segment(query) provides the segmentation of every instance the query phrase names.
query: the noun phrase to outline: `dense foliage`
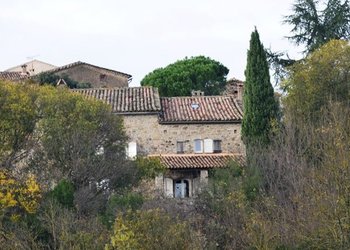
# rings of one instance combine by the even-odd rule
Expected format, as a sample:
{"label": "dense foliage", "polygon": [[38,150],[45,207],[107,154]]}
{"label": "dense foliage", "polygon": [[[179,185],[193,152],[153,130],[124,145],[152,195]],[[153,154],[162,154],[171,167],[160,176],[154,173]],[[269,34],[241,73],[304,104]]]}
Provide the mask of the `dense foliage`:
{"label": "dense foliage", "polygon": [[84,82],[82,83],[76,81],[72,79],[66,75],[60,76],[53,73],[48,72],[45,72],[41,73],[33,79],[36,81],[40,84],[43,85],[49,85],[56,86],[59,80],[62,79],[66,82],[67,86],[72,89],[75,88],[89,88],[91,87],[91,83]]}
{"label": "dense foliage", "polygon": [[244,115],[242,123],[242,137],[247,146],[253,143],[258,143],[256,142],[267,144],[272,124],[277,119],[278,106],[274,96],[274,91],[270,81],[269,70],[265,51],[258,34],[257,30],[251,33],[250,47],[247,54],[247,64],[245,72],[246,80],[245,80],[243,100],[244,102]]}
{"label": "dense foliage", "polygon": [[[350,40],[350,5],[348,0],[323,0],[319,1],[315,0],[296,0],[293,6],[293,13],[285,17],[284,23],[291,25],[293,27],[291,31],[292,35],[287,38],[297,45],[304,45],[304,54],[307,55],[324,44],[333,39],[339,39]],[[274,75],[277,81],[286,78],[288,74],[286,67],[290,66],[299,60],[292,59],[284,52],[274,52],[269,49],[267,50],[269,62],[274,70]]]}
{"label": "dense foliage", "polygon": [[290,76],[283,84],[284,88],[288,91],[288,95],[285,101],[288,107],[294,112],[296,117],[301,120],[316,119],[320,119],[320,112],[328,105],[329,101],[338,102],[346,102],[350,96],[350,47],[347,41],[332,40],[321,48],[310,55],[306,59],[295,64],[289,68]]}
{"label": "dense foliage", "polygon": [[[227,168],[209,171],[209,185],[194,199],[174,199],[154,198],[144,195],[145,191],[136,194],[140,180],[152,180],[160,172],[164,171],[157,158],[152,160],[140,158],[131,163],[126,159],[124,149],[125,136],[120,118],[111,114],[109,107],[99,102],[85,99],[66,90],[0,82],[0,132],[0,249],[7,249],[341,249],[350,249],[350,105],[349,101],[350,57],[350,45],[345,41],[332,40],[289,69],[289,77],[284,83],[288,92],[282,99],[283,107],[283,119],[270,135],[268,144],[262,142],[253,144],[248,166],[241,166],[232,161]],[[253,44],[263,50],[260,43]]]}
{"label": "dense foliage", "polygon": [[[350,225],[349,209],[350,157],[348,153],[350,138],[350,129],[349,80],[349,69],[348,64],[350,57],[348,43],[341,41],[331,41],[318,49],[301,63],[290,69],[290,77],[287,82],[289,94],[283,98],[284,114],[282,125],[271,135],[269,145],[254,145],[248,166],[241,170],[236,168],[218,170],[213,173],[208,191],[203,192],[196,204],[202,219],[200,226],[208,239],[207,245],[210,249],[213,245],[225,249],[347,249],[350,245],[349,231]],[[257,175],[249,171],[258,169]],[[256,189],[254,197],[249,194]]]}
{"label": "dense foliage", "polygon": [[[288,38],[296,44],[299,45],[305,45],[307,53],[311,52],[333,39],[350,39],[350,5],[348,0],[330,0],[326,1],[304,0],[297,0],[293,7],[294,13],[286,17],[284,22],[293,26],[291,32],[294,34]],[[320,6],[324,4],[324,9],[320,10]]]}
{"label": "dense foliage", "polygon": [[193,236],[195,234],[187,224],[171,217],[160,210],[144,210],[146,211],[128,212],[123,216],[118,217],[115,222],[114,231],[109,244],[107,244],[106,249],[143,249],[147,250],[158,249],[200,249],[198,239]]}
{"label": "dense foliage", "polygon": [[196,57],[187,58],[178,61],[163,68],[158,68],[144,77],[141,82],[141,86],[153,86],[158,88],[161,96],[190,96],[192,90],[199,90],[204,91],[205,95],[219,95],[226,85],[226,77],[229,71],[226,67],[219,62],[203,56],[198,56]]}
{"label": "dense foliage", "polygon": [[[125,156],[125,135],[121,118],[111,113],[110,107],[98,101],[88,100],[65,89],[56,89],[48,86],[24,85],[13,83],[0,82],[0,101],[1,111],[0,134],[0,248],[5,249],[17,244],[21,248],[27,245],[32,248],[71,248],[77,247],[81,244],[90,244],[92,239],[97,235],[104,232],[102,222],[97,220],[98,215],[104,213],[110,193],[115,192],[121,195],[139,180],[142,176],[139,169],[134,162],[128,161]],[[94,228],[80,228],[91,224],[95,224]],[[59,231],[56,227],[60,227],[64,231]],[[50,187],[56,187],[50,192]],[[68,226],[67,222],[75,224]],[[84,220],[79,216],[85,216]]]}

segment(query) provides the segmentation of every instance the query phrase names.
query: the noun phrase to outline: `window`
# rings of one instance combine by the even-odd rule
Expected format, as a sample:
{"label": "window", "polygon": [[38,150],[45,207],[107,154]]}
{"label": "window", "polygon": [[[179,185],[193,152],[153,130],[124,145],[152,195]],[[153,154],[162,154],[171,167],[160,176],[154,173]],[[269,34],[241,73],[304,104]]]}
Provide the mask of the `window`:
{"label": "window", "polygon": [[204,153],[213,153],[213,140],[211,139],[204,139]]}
{"label": "window", "polygon": [[198,110],[200,106],[198,103],[192,103],[191,106],[193,110]]}
{"label": "window", "polygon": [[199,139],[195,139],[194,142],[194,152],[197,153],[202,153],[203,151],[203,140]]}
{"label": "window", "polygon": [[221,140],[214,140],[213,143],[213,152],[216,153],[220,153],[222,152],[221,145]]}
{"label": "window", "polygon": [[129,142],[127,148],[126,153],[127,151],[127,156],[132,159],[136,157],[137,155],[137,143],[135,142]]}
{"label": "window", "polygon": [[174,182],[174,197],[177,198],[182,198],[189,197],[189,184],[188,180],[178,180]]}
{"label": "window", "polygon": [[194,153],[220,153],[222,152],[221,143],[223,141],[219,140],[205,139],[203,140],[199,139],[195,139],[194,142]]}
{"label": "window", "polygon": [[100,74],[100,81],[104,81],[102,82],[106,81],[107,77],[107,75],[105,74]]}
{"label": "window", "polygon": [[177,141],[177,153],[180,154],[184,153],[184,141]]}

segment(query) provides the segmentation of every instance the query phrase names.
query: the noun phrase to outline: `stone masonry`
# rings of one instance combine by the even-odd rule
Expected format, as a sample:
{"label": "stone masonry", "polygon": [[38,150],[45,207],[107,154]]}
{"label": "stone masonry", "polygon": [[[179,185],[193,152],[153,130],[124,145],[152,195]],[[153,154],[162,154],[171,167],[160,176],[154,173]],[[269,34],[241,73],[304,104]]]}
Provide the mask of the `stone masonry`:
{"label": "stone masonry", "polygon": [[70,67],[66,69],[63,69],[58,72],[55,72],[56,75],[62,76],[66,75],[73,80],[82,83],[91,83],[93,88],[105,88],[124,87],[128,87],[128,77],[111,73],[109,70],[99,69],[90,66],[85,64],[81,64],[74,67]]}
{"label": "stone masonry", "polygon": [[176,153],[176,141],[185,141],[184,150],[184,154],[193,153],[194,141],[196,139],[206,139],[221,140],[221,144],[222,152],[231,153],[240,153],[244,152],[244,147],[241,138],[241,127],[240,123],[224,123],[180,124],[159,124],[157,115],[124,115],[124,124],[129,141],[137,141],[138,153],[145,155],[154,154],[172,154]]}

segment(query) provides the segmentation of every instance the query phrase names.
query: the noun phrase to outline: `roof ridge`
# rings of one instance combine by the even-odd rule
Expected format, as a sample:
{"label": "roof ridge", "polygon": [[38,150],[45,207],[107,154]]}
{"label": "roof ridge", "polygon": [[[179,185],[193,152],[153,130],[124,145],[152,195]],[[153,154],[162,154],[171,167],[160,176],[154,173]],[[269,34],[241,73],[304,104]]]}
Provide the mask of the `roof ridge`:
{"label": "roof ridge", "polygon": [[213,95],[209,96],[182,96],[166,97],[160,97],[163,99],[170,99],[185,98],[183,99],[189,98],[187,99],[192,98],[204,99],[207,98],[218,98],[216,97],[227,98],[234,97],[234,95]]}
{"label": "roof ridge", "polygon": [[51,73],[52,73],[67,69],[73,67],[80,65],[86,65],[92,67],[98,68],[100,69],[109,71],[116,74],[119,74],[127,76],[129,78],[133,77],[132,76],[132,75],[118,71],[102,67],[88,63],[80,61],[78,61],[58,67],[44,72]]}
{"label": "roof ridge", "polygon": [[139,89],[143,88],[147,88],[158,89],[157,87],[149,86],[136,86],[134,87],[107,87],[91,88],[87,88],[71,89],[72,90],[88,90],[86,89],[93,90],[102,90],[100,89],[104,90],[108,89],[108,90],[125,89],[130,89],[141,88]]}
{"label": "roof ridge", "polygon": [[48,63],[47,63],[43,61],[35,59],[32,60],[27,62],[25,62],[20,64],[9,68],[5,70],[4,71],[4,72],[7,71],[11,70],[15,68],[20,67],[23,65],[24,65],[34,62],[34,61],[42,63],[55,67],[58,67],[52,64]]}
{"label": "roof ridge", "polygon": [[160,101],[159,100],[158,89],[154,87],[149,88],[139,87],[121,87],[117,88],[98,88],[76,89],[72,89],[71,91],[78,94],[81,94],[87,97],[95,97],[95,98],[103,101],[112,107],[112,112],[119,113],[126,113],[128,114],[133,113],[137,114],[144,113],[150,113],[159,112],[161,109]]}

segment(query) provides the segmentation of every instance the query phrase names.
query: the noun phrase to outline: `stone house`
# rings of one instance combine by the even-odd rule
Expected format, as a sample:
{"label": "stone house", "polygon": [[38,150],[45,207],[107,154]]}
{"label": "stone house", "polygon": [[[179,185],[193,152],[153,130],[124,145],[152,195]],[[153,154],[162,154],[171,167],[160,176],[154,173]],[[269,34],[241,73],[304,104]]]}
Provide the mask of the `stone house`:
{"label": "stone house", "polygon": [[87,83],[91,84],[91,88],[108,88],[123,87],[127,87],[132,78],[132,76],[128,74],[113,70],[105,68],[82,62],[79,61],[77,62],[60,67],[57,67],[45,72],[50,73],[60,76],[60,77],[67,76],[71,79],[79,83]]}
{"label": "stone house", "polygon": [[7,72],[15,72],[25,74],[29,76],[33,76],[43,72],[57,68],[57,66],[44,62],[35,59],[35,60],[30,61],[17,66],[12,67],[4,71]]}
{"label": "stone house", "polygon": [[171,197],[193,197],[207,181],[209,169],[225,167],[230,160],[241,161],[245,149],[241,139],[241,131],[242,109],[234,96],[204,96],[200,95],[185,97],[159,97],[158,90],[152,87],[137,87],[135,88],[93,89],[82,89],[74,91],[90,98],[96,98],[105,102],[111,106],[114,113],[123,116],[126,133],[129,139],[128,153],[130,157],[141,155],[152,157],[158,157],[168,170],[162,175],[157,177],[155,181],[155,188],[166,196]]}
{"label": "stone house", "polygon": [[62,78],[66,76],[75,81],[79,83],[87,83],[91,85],[91,88],[105,88],[128,87],[129,82],[133,79],[131,75],[114,70],[109,69],[78,61],[78,62],[73,63],[59,67],[46,63],[42,62],[38,60],[34,60],[18,66],[13,67],[7,70],[0,73],[0,80],[23,81],[29,79],[36,80],[36,76],[40,73],[44,73],[53,74],[58,76]]}

